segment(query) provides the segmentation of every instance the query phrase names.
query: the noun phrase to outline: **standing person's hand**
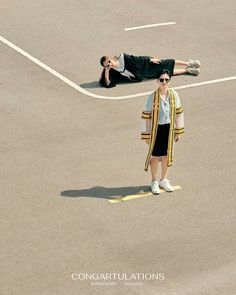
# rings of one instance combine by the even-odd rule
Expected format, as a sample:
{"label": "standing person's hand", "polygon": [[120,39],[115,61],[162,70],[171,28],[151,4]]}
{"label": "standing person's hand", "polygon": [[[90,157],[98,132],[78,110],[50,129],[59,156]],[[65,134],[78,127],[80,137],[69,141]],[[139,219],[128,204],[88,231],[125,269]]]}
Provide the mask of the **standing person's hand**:
{"label": "standing person's hand", "polygon": [[158,64],[162,61],[160,59],[153,57],[155,58],[151,58],[150,61],[153,63]]}
{"label": "standing person's hand", "polygon": [[179,135],[175,135],[174,138],[175,142],[178,142],[180,138],[180,136]]}

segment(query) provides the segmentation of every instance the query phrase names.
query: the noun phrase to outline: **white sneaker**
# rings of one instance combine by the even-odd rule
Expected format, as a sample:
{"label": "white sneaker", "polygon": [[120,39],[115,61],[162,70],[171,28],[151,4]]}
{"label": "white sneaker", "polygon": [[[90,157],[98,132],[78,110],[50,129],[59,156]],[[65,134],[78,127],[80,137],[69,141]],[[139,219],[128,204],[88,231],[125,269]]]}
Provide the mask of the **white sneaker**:
{"label": "white sneaker", "polygon": [[168,179],[164,178],[166,179],[164,179],[159,182],[159,186],[165,190],[165,191],[169,192],[173,192],[174,189],[173,188],[170,184]]}
{"label": "white sneaker", "polygon": [[198,68],[202,65],[201,64],[199,60],[195,60],[189,59],[187,60],[188,66],[189,67],[193,67]]}
{"label": "white sneaker", "polygon": [[200,71],[198,68],[190,67],[186,67],[186,70],[188,74],[195,75],[195,76],[199,75]]}
{"label": "white sneaker", "polygon": [[151,183],[151,190],[153,194],[159,194],[160,192],[160,190],[159,185],[157,180],[153,181]]}

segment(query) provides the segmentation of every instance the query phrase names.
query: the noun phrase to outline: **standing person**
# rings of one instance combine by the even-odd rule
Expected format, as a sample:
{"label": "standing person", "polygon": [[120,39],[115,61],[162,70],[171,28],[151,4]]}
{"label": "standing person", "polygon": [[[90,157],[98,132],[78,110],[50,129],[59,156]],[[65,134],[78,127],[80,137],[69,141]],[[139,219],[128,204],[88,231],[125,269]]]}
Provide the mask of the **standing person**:
{"label": "standing person", "polygon": [[[146,106],[146,110],[142,112],[143,125],[141,137],[143,139],[149,144],[149,149],[145,164],[145,170],[148,171],[149,164],[150,166],[152,180],[151,183],[151,190],[153,194],[160,194],[160,188],[163,188],[165,191],[172,192],[173,188],[167,178],[168,171],[168,167],[172,165],[173,161],[173,148],[174,142],[179,142],[180,135],[184,133],[184,119],[183,110],[178,93],[168,87],[171,79],[171,73],[167,70],[163,70],[157,77],[157,81],[158,87],[156,91],[148,96]],[[161,164],[161,179],[159,182],[157,175],[159,161]]]}
{"label": "standing person", "polygon": [[197,60],[193,60],[189,59],[186,61],[171,59],[167,59],[159,60],[158,58],[147,56],[134,56],[123,53],[118,56],[113,57],[105,56],[101,57],[100,63],[103,68],[101,77],[99,81],[101,86],[109,88],[116,86],[117,83],[124,82],[140,82],[144,79],[153,79],[162,72],[163,68],[169,70],[171,76],[176,75],[186,74],[197,75],[200,73],[200,62]]}

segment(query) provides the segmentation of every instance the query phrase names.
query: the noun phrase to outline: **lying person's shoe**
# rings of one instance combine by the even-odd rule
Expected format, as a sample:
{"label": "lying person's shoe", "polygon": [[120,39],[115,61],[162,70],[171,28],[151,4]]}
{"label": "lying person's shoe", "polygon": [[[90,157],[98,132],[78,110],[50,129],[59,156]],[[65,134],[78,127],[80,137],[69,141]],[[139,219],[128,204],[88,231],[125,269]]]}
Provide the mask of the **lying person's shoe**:
{"label": "lying person's shoe", "polygon": [[189,59],[187,60],[188,66],[189,67],[193,67],[198,68],[202,65],[201,64],[199,60],[195,60]]}
{"label": "lying person's shoe", "polygon": [[192,75],[197,75],[195,76],[199,75],[200,71],[199,69],[195,68],[187,67],[186,69],[187,73],[191,74]]}

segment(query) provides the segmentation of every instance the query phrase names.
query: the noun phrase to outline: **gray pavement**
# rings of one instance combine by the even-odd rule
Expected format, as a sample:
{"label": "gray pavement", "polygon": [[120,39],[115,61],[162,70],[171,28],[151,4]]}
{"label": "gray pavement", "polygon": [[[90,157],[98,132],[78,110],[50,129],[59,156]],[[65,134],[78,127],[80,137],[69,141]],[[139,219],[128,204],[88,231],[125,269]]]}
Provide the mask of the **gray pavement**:
{"label": "gray pavement", "polygon": [[[1,183],[1,295],[57,295],[123,294],[172,295],[235,295],[236,286],[233,274],[235,270],[235,131],[235,80],[178,91],[185,111],[186,134],[175,148],[176,160],[168,175],[173,183],[183,186],[181,191],[138,199],[116,204],[109,204],[108,198],[135,193],[148,185],[150,176],[143,171],[147,146],[139,140],[140,124],[140,114],[145,104],[146,97],[134,98],[120,101],[100,100],[81,94],[4,44],[0,42],[0,81],[1,97],[0,101],[1,159],[0,179]],[[97,82],[101,70],[98,63],[100,56],[104,54],[116,54],[122,51],[139,55],[151,55],[163,58],[172,57],[183,59],[188,57],[199,58],[203,64],[200,77],[180,76],[173,79],[172,86],[176,86],[235,76],[235,3],[231,0],[224,2],[216,1],[129,1],[125,3],[118,1],[12,1],[0,3],[0,35],[7,39],[90,92],[108,96],[117,96],[154,90],[156,86],[155,81],[118,86],[112,89],[99,89]],[[133,273],[164,273],[165,280],[116,280],[109,286],[109,279],[99,286],[97,280],[71,280],[72,273],[82,274]],[[177,21],[175,26],[154,28],[125,32],[123,28],[167,21]]]}

